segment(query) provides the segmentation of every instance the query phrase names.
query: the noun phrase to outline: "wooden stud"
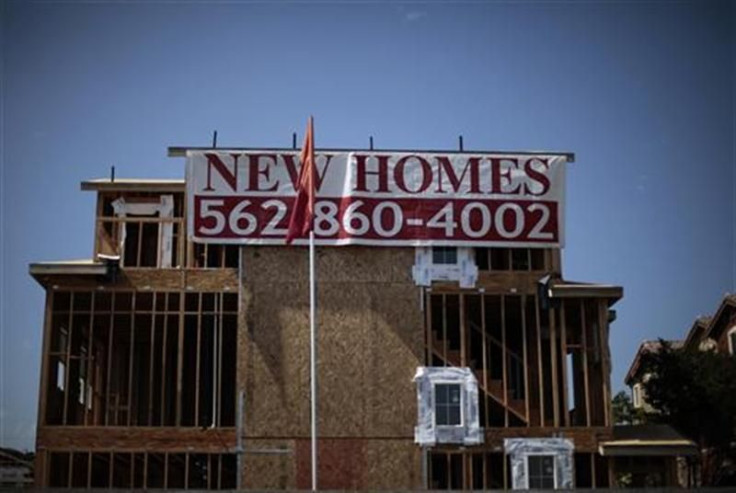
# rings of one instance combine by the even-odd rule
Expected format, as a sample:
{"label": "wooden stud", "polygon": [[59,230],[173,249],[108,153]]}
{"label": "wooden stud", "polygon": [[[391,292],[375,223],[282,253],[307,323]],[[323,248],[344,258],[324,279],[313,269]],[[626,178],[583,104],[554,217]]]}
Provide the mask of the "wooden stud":
{"label": "wooden stud", "polygon": [[202,313],[202,298],[203,296],[201,292],[196,295],[198,300],[197,305],[197,325],[195,371],[195,377],[194,410],[195,408],[194,417],[194,425],[199,427],[200,395],[200,381],[201,359],[201,353],[204,349],[202,348],[201,341]]}
{"label": "wooden stud", "polygon": [[148,463],[149,453],[147,452],[143,452],[144,463],[143,468],[144,469],[143,474],[142,484],[140,489],[146,490],[149,486],[148,485]]}
{"label": "wooden stud", "polygon": [[150,339],[149,360],[149,384],[148,407],[147,425],[152,426],[153,424],[153,412],[154,402],[153,404],[154,394],[153,390],[154,382],[154,370],[155,352],[156,330],[157,301],[158,297],[157,293],[152,293],[152,300],[151,327],[149,341]]}
{"label": "wooden stud", "polygon": [[458,296],[459,324],[460,322],[460,362],[462,367],[466,367],[468,358],[466,352],[469,350],[466,339],[468,335],[466,330],[465,309],[465,296],[461,292]]}
{"label": "wooden stud", "polygon": [[550,307],[549,314],[550,342],[550,354],[552,382],[553,418],[554,427],[560,427],[559,406],[559,394],[557,374],[557,360],[556,341],[557,337],[556,332],[556,309]]}
{"label": "wooden stud", "polygon": [[136,292],[132,292],[132,309],[130,317],[130,345],[129,356],[128,379],[128,388],[126,406],[127,404],[127,425],[131,427],[132,419],[132,414],[133,407],[132,403],[133,393],[133,374],[135,343],[135,317],[134,315],[136,311]]}
{"label": "wooden stud", "polygon": [[73,480],[73,472],[74,456],[75,452],[73,451],[69,451],[68,454],[69,459],[67,473],[68,474],[66,487],[69,488],[72,486]]}
{"label": "wooden stud", "polygon": [[164,489],[168,489],[168,478],[169,454],[168,452],[164,452]]}
{"label": "wooden stud", "polygon": [[107,453],[108,457],[109,466],[108,471],[108,488],[111,489],[113,488],[114,468],[114,455],[111,451]]}
{"label": "wooden stud", "polygon": [[98,192],[96,200],[96,211],[94,223],[94,247],[93,245],[94,259],[99,254],[101,249],[100,245],[100,241],[101,231],[103,227],[101,218],[102,216],[102,212],[103,194],[99,193]]}
{"label": "wooden stud", "polygon": [[135,267],[141,267],[142,250],[143,228],[143,222],[138,220],[138,234],[137,243],[136,260]]}
{"label": "wooden stud", "polygon": [[84,425],[89,425],[89,412],[92,407],[88,401],[88,399],[92,399],[94,395],[89,395],[87,389],[92,387],[93,391],[92,394],[94,394],[94,388],[93,367],[92,363],[94,360],[94,326],[95,302],[96,292],[92,291],[91,295],[90,318],[89,325],[87,350],[86,373],[86,377],[83,390],[84,394]]}
{"label": "wooden stud", "polygon": [[86,486],[88,489],[91,488],[92,468],[92,453],[88,451],[87,456],[87,475]]}
{"label": "wooden stud", "polygon": [[[217,486],[218,490],[222,489],[222,465],[223,457],[221,454],[218,458],[218,467]],[[236,474],[240,475],[240,470]]]}
{"label": "wooden stud", "polygon": [[432,297],[431,292],[425,290],[424,297],[425,295],[425,319],[426,327],[425,336],[427,351],[426,355],[425,366],[433,366],[433,339],[432,316],[431,318],[432,310]]}
{"label": "wooden stud", "polygon": [[[503,390],[504,414],[504,419],[505,427],[509,427],[509,412],[508,389],[507,359],[506,330],[505,295],[500,295],[501,306],[501,338],[502,360],[502,374]],[[510,254],[510,248],[509,250],[509,256]]]}
{"label": "wooden stud", "polygon": [[41,375],[39,391],[38,412],[38,422],[41,424],[48,424],[46,420],[48,385],[48,375],[50,368],[50,352],[52,324],[52,315],[53,299],[55,295],[52,289],[47,291],[44,315],[43,342],[40,375]]}
{"label": "wooden stud", "polygon": [[489,367],[488,352],[487,348],[488,348],[486,320],[486,300],[487,296],[483,293],[480,294],[481,308],[482,345],[482,366],[483,374],[482,372],[484,390],[483,394],[484,404],[484,413],[486,426],[489,426],[488,384]]}
{"label": "wooden stud", "polygon": [[587,327],[585,305],[585,301],[581,300],[579,303],[580,309],[582,340],[583,352],[582,359],[584,386],[584,394],[586,410],[586,426],[592,426],[591,415],[590,394],[588,366]]}
{"label": "wooden stud", "polygon": [[540,410],[540,427],[545,427],[545,412],[544,389],[543,367],[542,354],[541,320],[539,302],[539,298],[535,296],[536,331],[537,354],[538,374],[538,386]]}
{"label": "wooden stud", "polygon": [[166,292],[164,296],[165,305],[163,315],[163,322],[162,326],[163,330],[162,337],[161,360],[161,371],[160,394],[160,411],[159,426],[166,426],[166,383],[167,347],[168,321],[169,307],[169,297],[171,293]]}
{"label": "wooden stud", "polygon": [[591,473],[592,478],[591,480],[591,484],[593,489],[597,488],[596,468],[595,463],[596,463],[595,459],[595,455],[596,454],[593,453],[589,454]]}
{"label": "wooden stud", "polygon": [[177,381],[176,388],[176,413],[175,426],[181,426],[182,408],[182,389],[183,359],[184,322],[185,302],[185,292],[181,291],[179,298],[179,329],[178,336],[177,373],[176,377]]}
{"label": "wooden stud", "polygon": [[508,465],[507,454],[505,450],[504,450],[502,458],[503,462],[502,464],[503,476],[503,489],[507,491],[509,487],[508,482]]}
{"label": "wooden stud", "polygon": [[64,381],[65,381],[64,388],[64,397],[62,417],[62,425],[67,425],[68,409],[69,386],[70,360],[71,347],[73,336],[73,325],[72,327],[73,320],[74,298],[75,292],[70,292],[70,300],[68,318],[67,337],[67,341],[64,363],[65,370]]}
{"label": "wooden stud", "polygon": [[185,490],[189,488],[189,468],[190,460],[191,458],[189,453],[185,453],[187,454],[184,454],[184,471],[185,469],[184,476],[184,488]]}
{"label": "wooden stud", "polygon": [[564,413],[564,425],[569,428],[570,424],[569,399],[568,395],[569,393],[567,377],[567,328],[565,306],[565,302],[563,301],[560,307],[560,343],[561,347],[560,352],[561,375],[562,383],[562,397]]}
{"label": "wooden stud", "polygon": [[522,294],[521,301],[522,335],[523,361],[524,396],[525,404],[525,412],[527,427],[531,427],[530,403],[528,370],[527,337],[527,329],[526,312],[527,296]]}
{"label": "wooden stud", "polygon": [[[114,321],[115,307],[116,309],[115,300],[116,296],[115,292],[111,292],[110,328],[108,338],[108,349],[106,361],[107,365],[106,376],[105,403],[105,420],[104,418],[105,425],[109,425],[110,410],[111,404],[110,394],[111,380],[111,373],[113,354]],[[113,424],[117,426],[117,422]]]}
{"label": "wooden stud", "polygon": [[610,416],[612,412],[611,410],[610,385],[610,363],[608,351],[607,317],[607,305],[606,300],[598,300],[598,311],[600,339],[599,345],[601,354],[602,367],[603,389],[604,422],[605,426],[611,426],[611,420]]}
{"label": "wooden stud", "polygon": [[443,348],[443,353],[442,355],[445,367],[449,366],[448,363],[448,357],[447,353],[448,351],[447,328],[447,295],[443,294],[439,296],[441,296],[442,302],[442,332],[443,338],[442,342]]}

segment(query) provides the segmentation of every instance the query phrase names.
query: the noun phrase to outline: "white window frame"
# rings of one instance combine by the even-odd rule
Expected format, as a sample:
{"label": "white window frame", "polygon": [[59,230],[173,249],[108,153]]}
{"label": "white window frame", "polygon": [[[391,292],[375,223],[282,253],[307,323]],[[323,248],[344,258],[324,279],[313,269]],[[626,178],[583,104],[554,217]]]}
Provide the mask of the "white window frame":
{"label": "white window frame", "polygon": [[526,490],[530,489],[529,482],[530,482],[529,465],[529,461],[530,457],[537,457],[542,456],[551,457],[553,462],[553,488],[558,489],[557,461],[557,455],[544,452],[531,452],[526,454],[524,461],[525,467],[525,476]]}
{"label": "white window frame", "polygon": [[643,406],[642,399],[642,384],[638,382],[632,386],[632,403],[634,408],[637,409],[641,408]]}
{"label": "white window frame", "polygon": [[734,347],[733,340],[733,335],[736,334],[736,325],[734,325],[728,330],[726,335],[728,344],[729,354],[732,355],[736,355],[736,347]]}
{"label": "white window frame", "polygon": [[[433,424],[435,428],[441,427],[444,428],[461,428],[465,426],[465,414],[464,410],[465,400],[463,384],[457,381],[443,380],[439,380],[437,381],[432,381],[433,414]],[[437,417],[437,395],[436,386],[439,385],[456,385],[460,390],[460,423],[456,425],[442,424],[438,424],[436,419]]]}

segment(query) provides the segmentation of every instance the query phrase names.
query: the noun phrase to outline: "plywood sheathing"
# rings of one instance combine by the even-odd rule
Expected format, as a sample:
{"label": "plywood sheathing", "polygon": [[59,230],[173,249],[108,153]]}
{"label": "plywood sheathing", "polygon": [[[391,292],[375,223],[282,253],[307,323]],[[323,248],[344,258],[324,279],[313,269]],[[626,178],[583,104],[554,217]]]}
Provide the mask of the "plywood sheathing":
{"label": "plywood sheathing", "polygon": [[255,490],[276,490],[293,489],[296,481],[295,452],[295,440],[270,440],[254,439],[244,442],[243,467],[243,488]]}
{"label": "plywood sheathing", "polygon": [[[416,418],[416,397],[412,378],[417,366],[423,364],[424,343],[422,314],[419,302],[419,293],[410,276],[414,256],[412,249],[345,247],[318,249],[318,317],[319,435],[323,437],[412,437]],[[247,437],[309,437],[309,372],[308,265],[307,250],[302,248],[246,247],[243,251],[244,283],[242,298],[248,328],[239,354],[246,354],[242,377],[245,382],[245,431]]]}
{"label": "plywood sheathing", "polygon": [[[318,468],[319,488],[327,490],[358,490],[387,490],[396,489],[398,484],[403,489],[418,489],[422,487],[421,470],[421,450],[409,439],[325,439],[320,441],[318,450],[320,459]],[[296,489],[307,489],[311,488],[310,440],[300,438],[296,443]]]}

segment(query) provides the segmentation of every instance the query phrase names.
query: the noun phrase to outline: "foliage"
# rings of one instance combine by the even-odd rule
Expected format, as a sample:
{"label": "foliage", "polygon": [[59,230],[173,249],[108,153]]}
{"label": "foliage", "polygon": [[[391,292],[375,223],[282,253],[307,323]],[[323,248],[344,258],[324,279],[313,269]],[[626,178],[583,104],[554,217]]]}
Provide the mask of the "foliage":
{"label": "foliage", "polygon": [[726,465],[733,462],[736,438],[736,357],[710,351],[675,349],[664,340],[660,340],[661,350],[647,353],[642,358],[643,373],[649,376],[643,383],[648,402],[656,412],[649,415],[649,420],[668,424],[696,443],[701,451],[702,478],[704,485],[716,484]]}
{"label": "foliage", "polygon": [[634,408],[629,394],[625,391],[620,391],[612,398],[612,405],[614,424],[619,425],[629,425],[634,424]]}

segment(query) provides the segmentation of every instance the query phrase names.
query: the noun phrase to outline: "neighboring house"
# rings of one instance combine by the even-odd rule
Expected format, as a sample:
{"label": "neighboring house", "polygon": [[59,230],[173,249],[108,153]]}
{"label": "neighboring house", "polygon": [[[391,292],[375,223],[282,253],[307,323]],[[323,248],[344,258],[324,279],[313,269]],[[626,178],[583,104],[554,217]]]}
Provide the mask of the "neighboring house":
{"label": "neighboring house", "polygon": [[715,313],[712,317],[702,317],[696,320],[689,332],[684,343],[685,347],[712,350],[725,354],[736,355],[736,295],[726,294],[722,300]]}
{"label": "neighboring house", "polygon": [[[696,318],[690,328],[684,341],[668,341],[672,348],[677,349],[683,348],[691,350],[712,351],[732,355],[736,354],[736,295],[727,294],[723,298],[714,315]],[[644,385],[650,376],[641,369],[642,357],[647,353],[660,351],[661,341],[644,341],[640,346],[625,378],[625,384],[631,388],[633,407],[647,413],[656,413],[657,409],[648,404]],[[683,458],[693,454],[683,450],[682,456],[679,461],[678,472],[679,483],[683,486],[697,484],[699,472],[692,461],[687,461]],[[696,445],[692,442],[691,450]]]}
{"label": "neighboring house", "polygon": [[[648,353],[657,353],[661,348],[661,342],[657,340],[653,341],[643,341],[640,345],[625,378],[625,384],[631,388],[632,398],[632,402],[634,409],[643,411],[648,413],[656,411],[648,403],[644,385],[651,376],[642,369],[641,364],[643,357]],[[683,341],[666,341],[672,348],[677,349],[683,347]]]}
{"label": "neighboring house", "polygon": [[33,486],[34,478],[34,462],[33,453],[26,453],[7,448],[0,448],[0,489],[5,488],[14,488],[29,487]]}
{"label": "neighboring house", "polygon": [[[30,273],[46,291],[42,370],[38,420],[36,484],[41,487],[211,489],[310,489],[308,278],[305,247],[204,244],[191,242],[185,214],[189,205],[184,180],[101,180],[83,181],[82,189],[96,194],[94,247],[90,260],[32,263]],[[318,248],[319,487],[326,489],[450,489],[610,487],[626,454],[641,455],[651,444],[626,449],[612,424],[609,339],[612,305],[624,295],[620,286],[563,281],[560,248],[497,247],[493,248],[443,245],[432,248],[352,246]]]}

